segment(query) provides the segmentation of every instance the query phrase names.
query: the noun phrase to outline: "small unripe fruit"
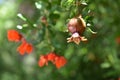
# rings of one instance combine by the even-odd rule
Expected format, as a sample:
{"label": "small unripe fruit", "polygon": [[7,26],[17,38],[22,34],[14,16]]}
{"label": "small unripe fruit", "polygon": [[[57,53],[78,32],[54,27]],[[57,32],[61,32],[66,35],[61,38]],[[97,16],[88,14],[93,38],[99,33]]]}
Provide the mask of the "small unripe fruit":
{"label": "small unripe fruit", "polygon": [[82,17],[80,15],[79,17],[70,19],[70,21],[68,23],[68,31],[72,33],[72,34],[76,32],[78,32],[81,36],[85,30],[86,26],[86,24]]}
{"label": "small unripe fruit", "polygon": [[41,22],[47,26],[48,25],[47,18],[44,16],[41,17]]}
{"label": "small unripe fruit", "polygon": [[70,19],[70,21],[68,23],[68,30],[71,34],[72,32],[72,36],[68,38],[67,37],[67,42],[73,42],[77,44],[78,44],[82,41],[85,41],[86,43],[87,39],[87,38],[83,37],[85,36],[82,36],[84,32],[86,27],[86,23],[85,22],[81,16],[81,15],[78,17],[77,17]]}

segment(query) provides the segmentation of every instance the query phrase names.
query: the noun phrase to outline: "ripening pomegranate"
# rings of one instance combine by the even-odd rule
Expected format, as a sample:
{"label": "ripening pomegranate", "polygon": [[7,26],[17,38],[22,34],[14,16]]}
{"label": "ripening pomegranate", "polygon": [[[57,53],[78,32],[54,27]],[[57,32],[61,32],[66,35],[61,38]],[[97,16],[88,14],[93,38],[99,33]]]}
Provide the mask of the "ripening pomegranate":
{"label": "ripening pomegranate", "polygon": [[82,37],[84,30],[85,32],[86,24],[82,17],[81,18],[81,14],[79,17],[77,17],[70,19],[70,21],[68,23],[68,31],[72,33],[72,36],[68,38],[67,37],[67,42],[73,42],[77,44],[78,44],[82,41],[87,41],[87,40],[83,35]]}
{"label": "ripening pomegranate", "polygon": [[79,17],[70,19],[70,21],[68,23],[68,31],[72,33],[72,34],[76,32],[78,32],[81,36],[85,30],[86,26],[86,24],[82,17],[80,15]]}

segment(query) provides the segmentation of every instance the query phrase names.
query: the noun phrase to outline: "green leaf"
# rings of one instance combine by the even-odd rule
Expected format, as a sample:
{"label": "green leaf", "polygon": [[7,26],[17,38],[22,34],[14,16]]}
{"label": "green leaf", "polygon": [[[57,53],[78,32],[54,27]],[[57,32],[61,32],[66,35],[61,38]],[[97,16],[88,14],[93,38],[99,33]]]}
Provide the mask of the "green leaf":
{"label": "green leaf", "polygon": [[17,16],[24,21],[27,21],[26,17],[24,16],[20,13],[18,13]]}
{"label": "green leaf", "polygon": [[104,68],[108,68],[112,65],[109,64],[111,63],[105,62],[101,64],[101,67]]}
{"label": "green leaf", "polygon": [[93,34],[97,34],[97,32],[92,31],[89,27],[85,28],[87,29],[87,31]]}

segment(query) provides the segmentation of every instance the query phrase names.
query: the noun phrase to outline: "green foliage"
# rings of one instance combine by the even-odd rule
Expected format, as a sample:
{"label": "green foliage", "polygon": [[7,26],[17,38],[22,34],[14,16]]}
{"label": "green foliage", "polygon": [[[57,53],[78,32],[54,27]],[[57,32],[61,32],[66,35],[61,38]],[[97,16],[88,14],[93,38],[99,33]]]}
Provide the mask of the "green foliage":
{"label": "green foliage", "polygon": [[[118,0],[115,1],[111,0],[55,0],[18,0],[16,1],[10,0],[0,4],[0,45],[0,80],[56,80],[117,80],[120,75],[120,55],[119,48],[120,50],[120,45],[115,42],[117,37],[120,36],[120,25],[119,21],[120,17],[119,15],[120,7],[119,8],[120,1]],[[86,43],[81,42],[79,46],[73,43],[67,43],[66,38],[70,36],[70,35],[67,31],[66,33],[67,27],[67,23],[69,19],[78,15],[78,14],[82,14],[83,17],[86,22],[87,26],[87,28],[84,34],[88,38],[88,42]],[[34,45],[34,51],[32,54],[28,55],[21,56],[16,50],[17,46],[21,44],[20,43],[8,42],[6,34],[8,29],[14,29],[12,28],[18,29],[18,31],[22,33],[26,39]],[[66,57],[68,60],[67,64],[65,66],[58,70],[50,62],[48,66],[42,67],[42,68],[38,66],[38,62],[40,55],[50,53],[48,52],[54,51],[58,54]],[[46,18],[47,23],[42,22],[42,17]],[[96,35],[93,31],[97,31]],[[76,3],[77,1],[81,3]]]}

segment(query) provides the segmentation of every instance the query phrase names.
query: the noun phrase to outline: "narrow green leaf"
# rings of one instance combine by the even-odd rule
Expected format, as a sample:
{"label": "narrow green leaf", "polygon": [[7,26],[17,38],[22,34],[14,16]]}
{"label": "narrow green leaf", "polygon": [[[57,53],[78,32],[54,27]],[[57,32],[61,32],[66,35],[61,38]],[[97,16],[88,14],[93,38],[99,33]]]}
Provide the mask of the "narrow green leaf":
{"label": "narrow green leaf", "polygon": [[88,27],[87,26],[87,31],[91,32],[92,34],[96,34],[98,33],[93,31]]}
{"label": "narrow green leaf", "polygon": [[24,21],[28,21],[27,20],[21,13],[18,13],[17,16]]}

